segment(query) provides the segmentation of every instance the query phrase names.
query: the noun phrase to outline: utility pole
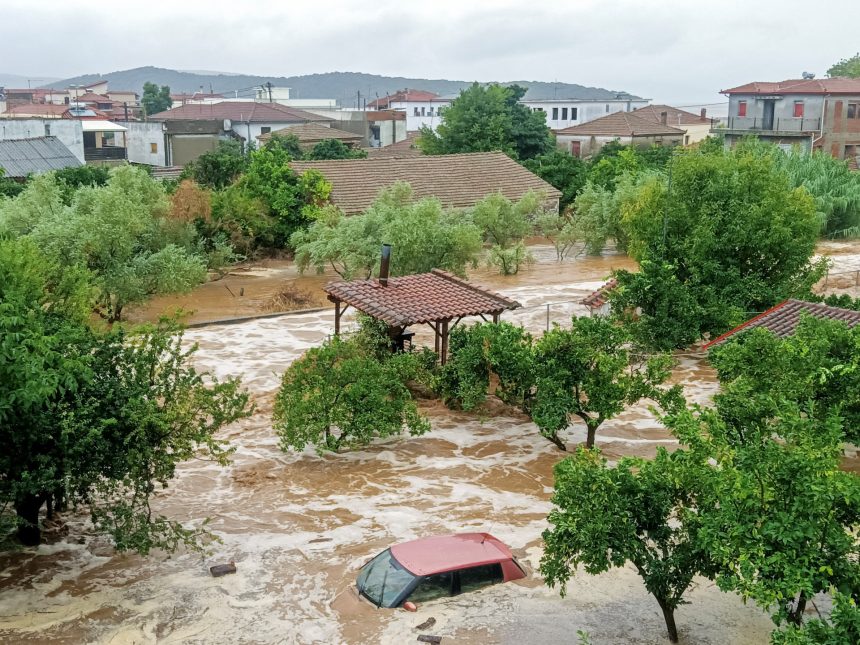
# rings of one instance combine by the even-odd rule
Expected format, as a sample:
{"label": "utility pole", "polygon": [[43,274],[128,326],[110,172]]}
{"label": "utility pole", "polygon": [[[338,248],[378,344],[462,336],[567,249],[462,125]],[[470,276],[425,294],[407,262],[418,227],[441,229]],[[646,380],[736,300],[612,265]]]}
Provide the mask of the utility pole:
{"label": "utility pole", "polygon": [[273,102],[272,97],[272,85],[271,81],[267,81],[266,86],[268,90],[268,102],[271,103]]}

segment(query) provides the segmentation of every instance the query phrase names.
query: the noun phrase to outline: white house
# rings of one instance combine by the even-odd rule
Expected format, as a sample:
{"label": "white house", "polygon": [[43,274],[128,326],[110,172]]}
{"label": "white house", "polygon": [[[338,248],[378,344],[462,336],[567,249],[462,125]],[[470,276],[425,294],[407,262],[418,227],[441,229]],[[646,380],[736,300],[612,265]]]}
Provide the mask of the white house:
{"label": "white house", "polygon": [[549,128],[553,130],[562,129],[591,121],[616,112],[629,112],[648,105],[650,100],[636,97],[623,96],[617,99],[523,99],[519,102],[534,111],[542,111],[546,113],[546,121]]}
{"label": "white house", "polygon": [[440,96],[434,93],[421,90],[405,89],[385,97],[377,99],[367,104],[367,108],[373,110],[394,110],[406,113],[406,131],[416,131],[425,126],[433,130],[442,122],[441,114],[443,110],[450,105],[453,99]]}

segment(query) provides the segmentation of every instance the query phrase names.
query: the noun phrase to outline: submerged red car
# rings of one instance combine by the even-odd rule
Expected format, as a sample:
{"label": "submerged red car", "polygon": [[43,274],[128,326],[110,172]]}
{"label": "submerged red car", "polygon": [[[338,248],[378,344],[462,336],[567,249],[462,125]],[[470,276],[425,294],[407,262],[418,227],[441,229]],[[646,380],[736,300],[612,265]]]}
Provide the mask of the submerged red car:
{"label": "submerged red car", "polygon": [[469,533],[425,538],[402,543],[385,550],[363,566],[356,582],[359,593],[379,607],[399,607],[406,602],[417,603],[476,590],[489,585],[523,578],[526,574],[505,544],[487,533]]}

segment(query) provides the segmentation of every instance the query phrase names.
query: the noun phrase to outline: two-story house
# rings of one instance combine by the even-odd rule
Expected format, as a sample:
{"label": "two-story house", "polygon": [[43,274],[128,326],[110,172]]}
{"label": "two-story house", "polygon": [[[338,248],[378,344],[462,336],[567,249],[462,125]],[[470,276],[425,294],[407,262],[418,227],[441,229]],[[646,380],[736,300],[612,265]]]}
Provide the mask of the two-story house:
{"label": "two-story house", "polygon": [[860,79],[840,78],[790,80],[779,82],[755,82],[722,91],[729,97],[729,115],[725,128],[715,128],[712,132],[723,134],[727,145],[732,146],[743,137],[753,135],[786,148],[796,145],[805,150],[822,150],[839,159],[860,157]]}
{"label": "two-story house", "polygon": [[557,130],[578,125],[618,112],[629,112],[648,105],[650,100],[620,93],[617,98],[605,99],[579,99],[575,98],[559,99],[535,99],[523,98],[519,102],[533,111],[540,111],[545,113],[547,126],[553,130]]}
{"label": "two-story house", "polygon": [[406,132],[419,130],[425,126],[433,130],[442,122],[441,114],[444,109],[450,105],[453,99],[442,97],[432,92],[412,89],[406,89],[375,100],[368,103],[366,107],[371,110],[392,110],[404,112],[406,116]]}

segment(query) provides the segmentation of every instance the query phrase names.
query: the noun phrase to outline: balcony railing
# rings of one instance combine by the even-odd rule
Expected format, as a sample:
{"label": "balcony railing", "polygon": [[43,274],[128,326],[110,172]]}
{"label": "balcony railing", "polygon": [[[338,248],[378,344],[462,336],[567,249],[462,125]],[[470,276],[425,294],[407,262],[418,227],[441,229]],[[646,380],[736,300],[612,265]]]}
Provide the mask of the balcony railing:
{"label": "balcony railing", "polygon": [[769,125],[771,127],[765,127],[765,119],[762,117],[748,117],[730,116],[728,119],[727,129],[732,130],[742,130],[772,132],[795,132],[799,133],[816,131],[820,130],[822,120],[815,118],[785,117],[774,117]]}
{"label": "balcony railing", "polygon": [[84,153],[85,161],[104,161],[125,160],[127,157],[127,149],[123,147],[109,146],[110,147],[94,148],[85,148]]}

